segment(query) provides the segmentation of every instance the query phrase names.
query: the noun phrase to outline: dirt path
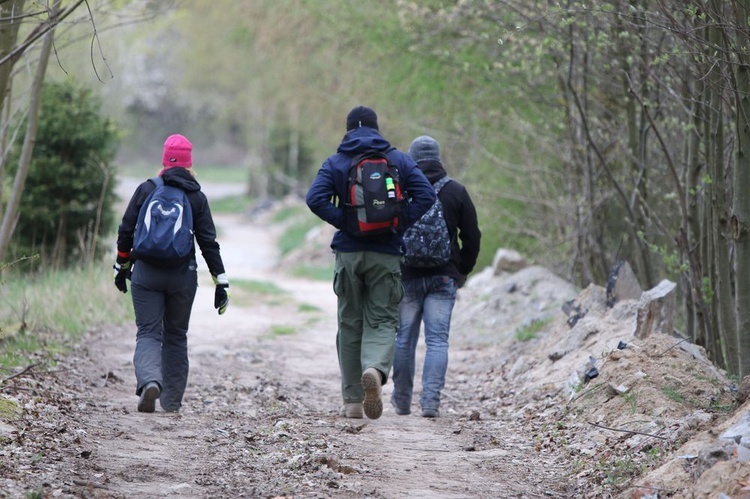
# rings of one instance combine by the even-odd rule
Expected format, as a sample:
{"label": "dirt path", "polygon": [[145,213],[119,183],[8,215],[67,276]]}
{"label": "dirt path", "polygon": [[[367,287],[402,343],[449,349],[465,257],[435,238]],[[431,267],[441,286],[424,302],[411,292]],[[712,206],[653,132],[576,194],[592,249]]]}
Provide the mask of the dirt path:
{"label": "dirt path", "polygon": [[52,417],[54,427],[48,434],[58,444],[46,452],[56,458],[45,460],[27,484],[6,481],[8,498],[39,481],[46,497],[382,497],[386,498],[569,497],[570,490],[563,459],[538,450],[532,425],[503,416],[473,412],[481,395],[471,379],[479,353],[461,342],[458,331],[452,344],[449,379],[440,419],[422,419],[415,408],[411,416],[396,416],[388,402],[392,385],[384,387],[384,415],[378,420],[350,420],[337,416],[340,400],[339,377],[335,351],[336,305],[330,282],[295,279],[278,269],[272,227],[254,225],[238,216],[216,217],[229,280],[272,282],[285,292],[260,297],[235,285],[228,314],[219,317],[212,307],[212,286],[203,265],[189,334],[191,374],[181,413],[137,413],[132,362],[135,328],[130,325],[96,332],[81,355],[60,368],[67,375],[58,381],[68,388],[69,409]]}

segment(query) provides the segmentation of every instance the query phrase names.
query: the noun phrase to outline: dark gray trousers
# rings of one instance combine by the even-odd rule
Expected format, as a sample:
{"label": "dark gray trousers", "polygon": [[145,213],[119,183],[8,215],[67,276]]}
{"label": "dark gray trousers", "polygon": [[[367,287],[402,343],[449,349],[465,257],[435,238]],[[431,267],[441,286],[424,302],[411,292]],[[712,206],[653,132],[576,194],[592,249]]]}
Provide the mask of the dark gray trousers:
{"label": "dark gray trousers", "polygon": [[161,386],[160,405],[165,411],[179,411],[187,383],[189,367],[187,334],[192,307],[197,288],[197,267],[194,262],[176,269],[162,269],[139,261],[134,265],[131,282],[131,291],[137,327],[136,346],[133,360],[137,384],[136,395],[140,395],[145,384],[154,381]]}

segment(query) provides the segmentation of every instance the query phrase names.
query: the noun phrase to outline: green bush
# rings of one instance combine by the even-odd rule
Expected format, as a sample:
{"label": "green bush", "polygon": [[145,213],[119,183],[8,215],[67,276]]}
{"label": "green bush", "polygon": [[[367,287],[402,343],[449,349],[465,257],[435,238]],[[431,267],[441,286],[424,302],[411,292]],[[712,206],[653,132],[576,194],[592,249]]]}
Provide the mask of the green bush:
{"label": "green bush", "polygon": [[[91,263],[105,247],[104,237],[111,228],[114,220],[113,205],[114,200],[115,172],[112,162],[116,153],[118,138],[113,124],[99,114],[101,103],[91,92],[70,82],[60,83],[46,83],[42,95],[39,127],[31,165],[20,205],[20,215],[8,256],[13,260],[25,255],[39,254],[36,265],[59,267],[84,262]],[[11,182],[17,168],[23,136],[13,146],[9,161],[9,174],[6,179]]]}

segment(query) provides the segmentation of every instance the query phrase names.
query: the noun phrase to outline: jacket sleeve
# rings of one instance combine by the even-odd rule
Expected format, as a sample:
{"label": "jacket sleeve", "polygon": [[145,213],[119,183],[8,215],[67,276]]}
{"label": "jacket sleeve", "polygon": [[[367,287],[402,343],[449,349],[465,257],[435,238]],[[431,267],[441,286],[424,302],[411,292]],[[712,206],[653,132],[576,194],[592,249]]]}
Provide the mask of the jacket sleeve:
{"label": "jacket sleeve", "polygon": [[194,226],[195,239],[211,275],[216,276],[225,273],[223,262],[220,253],[220,246],[216,239],[216,230],[214,222],[207,199],[203,193],[198,190],[190,199],[193,210]]}
{"label": "jacket sleeve", "polygon": [[426,213],[436,200],[436,197],[434,189],[423,173],[411,158],[404,154],[405,161],[404,165],[401,169],[402,179],[402,184],[406,192],[406,196],[409,201],[405,210],[405,223],[404,230],[410,227]]}
{"label": "jacket sleeve", "polygon": [[129,255],[132,249],[134,238],[134,234],[139,214],[140,209],[148,196],[156,186],[148,180],[139,185],[131,198],[123,215],[121,223],[118,228],[117,249],[118,254]]}
{"label": "jacket sleeve", "polygon": [[458,232],[458,236],[461,241],[460,258],[458,269],[462,275],[468,275],[474,269],[480,250],[481,232],[478,225],[478,219],[475,206],[467,190],[463,187],[461,195],[460,211],[457,224]]}
{"label": "jacket sleeve", "polygon": [[337,194],[332,166],[329,157],[323,164],[312,183],[306,195],[306,201],[307,205],[312,212],[324,221],[340,230],[343,229],[344,222],[343,211],[333,203]]}

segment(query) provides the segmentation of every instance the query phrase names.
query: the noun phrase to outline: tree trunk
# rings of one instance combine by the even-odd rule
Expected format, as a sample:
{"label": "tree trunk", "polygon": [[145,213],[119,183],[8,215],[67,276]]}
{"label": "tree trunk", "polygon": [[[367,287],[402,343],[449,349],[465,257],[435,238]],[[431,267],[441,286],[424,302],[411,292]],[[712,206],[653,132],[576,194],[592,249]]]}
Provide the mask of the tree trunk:
{"label": "tree trunk", "polygon": [[[3,216],[0,228],[0,262],[4,261],[5,257],[15,225],[27,176],[30,169],[32,156],[35,143],[41,99],[42,86],[45,78],[46,70],[52,46],[54,30],[50,30],[44,37],[41,48],[37,70],[32,86],[29,107],[27,130],[19,161],[18,168],[5,212]],[[58,13],[59,0],[51,8],[50,17],[51,22]]]}
{"label": "tree trunk", "polygon": [[[5,163],[7,143],[7,132],[10,114],[11,100],[9,95],[11,75],[14,64],[10,63],[0,66],[0,113],[2,120],[0,127],[0,186],[4,185],[5,171]],[[0,3],[0,19],[12,19],[7,22],[0,22],[0,58],[7,56],[17,43],[18,31],[21,24],[20,20],[13,19],[13,15],[22,12],[25,0],[12,0],[12,1]],[[0,220],[4,214],[3,204],[3,189],[0,187]]]}
{"label": "tree trunk", "polygon": [[[732,219],[732,227],[736,254],[735,269],[736,291],[736,322],[738,334],[739,368],[738,374],[741,379],[750,373],[750,236],[748,229],[750,218],[750,197],[747,193],[747,187],[750,183],[750,97],[750,60],[746,53],[738,53],[738,62],[736,69],[737,144],[737,156],[734,179],[734,211]],[[736,17],[737,26],[747,27],[746,21],[750,8],[750,0],[743,0],[737,8]],[[746,31],[740,30],[737,36],[738,47],[748,47],[750,40]]]}

